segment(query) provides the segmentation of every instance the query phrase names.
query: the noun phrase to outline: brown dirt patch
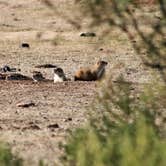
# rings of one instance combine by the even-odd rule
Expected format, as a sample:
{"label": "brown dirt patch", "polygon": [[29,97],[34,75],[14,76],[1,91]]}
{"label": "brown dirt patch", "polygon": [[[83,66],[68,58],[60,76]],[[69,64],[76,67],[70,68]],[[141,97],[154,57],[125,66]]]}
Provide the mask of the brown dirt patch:
{"label": "brown dirt patch", "polygon": [[[53,83],[52,81],[48,82],[33,83],[32,81],[1,81],[0,84],[1,97],[0,102],[0,112],[1,116],[0,121],[0,131],[2,138],[3,138],[12,145],[14,151],[17,151],[23,157],[32,162],[36,162],[40,159],[43,159],[50,163],[56,160],[56,156],[60,154],[58,147],[58,142],[63,140],[66,135],[67,131],[79,126],[81,124],[86,121],[86,112],[84,107],[89,104],[93,97],[94,93],[95,86],[95,82],[77,82]],[[17,102],[18,103],[28,101],[33,101],[35,104],[35,106],[26,108],[21,108],[17,106]]]}

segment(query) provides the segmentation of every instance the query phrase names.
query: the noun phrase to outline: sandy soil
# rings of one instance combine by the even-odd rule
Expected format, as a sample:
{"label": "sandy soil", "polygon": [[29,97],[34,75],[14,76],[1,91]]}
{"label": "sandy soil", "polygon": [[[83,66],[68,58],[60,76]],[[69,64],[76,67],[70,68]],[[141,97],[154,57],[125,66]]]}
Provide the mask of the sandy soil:
{"label": "sandy soil", "polygon": [[[111,75],[116,78],[119,74],[123,73],[126,79],[138,83],[146,83],[150,78],[150,74],[148,70],[142,66],[142,62],[137,55],[136,57],[134,51],[125,36],[116,31],[110,36],[112,40],[105,41],[101,44],[101,37],[89,38],[81,38],[80,33],[87,30],[86,20],[82,29],[78,30],[61,17],[56,15],[39,1],[33,0],[24,1],[26,0],[0,0],[0,67],[6,64],[12,67],[16,67],[21,69],[21,73],[32,76],[32,71],[35,70],[34,66],[39,64],[50,63],[57,65],[63,68],[68,77],[73,80],[73,74],[75,70],[81,66],[85,66],[93,64],[100,58],[109,62],[107,69],[107,75]],[[25,159],[27,165],[36,165],[40,158],[50,165],[60,165],[58,158],[62,152],[58,148],[58,142],[64,140],[68,130],[76,128],[85,123],[87,116],[86,108],[91,104],[95,96],[97,82],[76,82],[72,81],[63,83],[44,82],[38,83],[34,83],[31,81],[0,81],[0,137],[11,145],[13,152],[18,154]],[[72,14],[67,12],[73,3],[73,0],[58,0],[57,5],[60,13],[67,15]],[[19,102],[28,102],[33,100],[35,107],[23,108],[16,107]],[[52,69],[39,69],[47,79],[53,79]],[[27,42],[31,45],[29,49],[20,47],[21,42]],[[53,38],[57,45],[53,45]]]}
{"label": "sandy soil", "polygon": [[[81,123],[85,122],[85,111],[84,107],[89,104],[92,99],[94,92],[95,87],[95,83],[79,82],[54,83],[50,82],[36,83],[29,81],[0,81],[0,88],[1,94],[0,105],[1,109],[0,128],[1,137],[11,144],[13,148],[13,151],[17,152],[24,158],[28,159],[28,165],[32,162],[36,162],[40,159],[48,160],[48,163],[53,162],[60,153],[58,147],[58,143],[63,140],[66,135],[67,131],[72,129],[77,126],[78,127]],[[30,101],[34,102],[35,106],[27,108],[23,108],[17,107],[17,104],[23,102],[30,102]]]}

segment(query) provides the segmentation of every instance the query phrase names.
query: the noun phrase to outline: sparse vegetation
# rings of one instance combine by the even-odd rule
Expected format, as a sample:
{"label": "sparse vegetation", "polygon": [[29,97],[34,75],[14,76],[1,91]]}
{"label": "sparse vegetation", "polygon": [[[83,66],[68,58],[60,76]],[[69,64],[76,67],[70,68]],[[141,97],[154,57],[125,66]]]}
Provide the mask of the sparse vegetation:
{"label": "sparse vegetation", "polygon": [[[43,0],[49,9],[47,11],[40,1],[18,1],[15,0],[4,4],[0,3],[2,9],[1,12],[2,18],[0,27],[1,31],[0,50],[1,48],[1,65],[6,64],[19,67],[23,72],[28,73],[36,64],[53,63],[63,68],[70,77],[79,66],[91,63],[101,56],[108,58],[110,54],[113,54],[112,61],[112,65],[118,61],[122,62],[127,59],[129,66],[133,61],[128,60],[128,53],[136,56],[140,56],[146,69],[138,69],[141,64],[136,63],[139,75],[144,75],[144,72],[151,70],[155,73],[154,77],[155,81],[146,83],[145,88],[141,88],[138,81],[136,86],[131,77],[127,80],[121,76],[117,81],[109,77],[101,83],[101,88],[90,110],[91,114],[88,124],[84,127],[71,132],[66,145],[64,146],[65,154],[62,159],[64,165],[78,166],[89,165],[96,166],[115,165],[154,165],[165,166],[166,160],[166,117],[165,113],[166,103],[166,60],[165,56],[166,48],[165,40],[166,10],[165,0],[160,0],[156,1],[156,5],[151,8],[144,6],[140,3],[145,0],[110,0],[74,0],[64,0],[60,1],[54,0]],[[59,164],[58,158],[61,153],[57,148],[57,142],[64,140],[66,134],[66,130],[74,128],[85,120],[84,109],[84,105],[89,104],[94,94],[96,88],[96,84],[88,82],[68,82],[64,84],[53,84],[53,82],[41,84],[27,83],[7,81],[2,81],[0,85],[1,93],[1,124],[0,129],[2,133],[19,153],[22,153],[25,160],[33,159],[32,164],[45,165],[45,158],[48,165],[55,162]],[[23,165],[22,159],[11,153],[11,149],[6,145],[0,143],[0,165],[4,166]],[[19,100],[34,101],[38,103],[35,108],[20,109],[15,105]],[[82,23],[86,29],[83,33],[89,28],[95,31],[96,36],[92,38],[80,38]],[[19,44],[23,40],[28,40],[31,46],[30,49],[20,49]],[[48,77],[52,78],[50,70],[45,70],[44,74]],[[96,49],[92,49],[93,45],[98,46],[99,43],[103,46]],[[114,39],[109,36],[113,29],[117,32],[113,34]],[[130,41],[136,52],[129,48],[129,41]],[[77,10],[79,13],[73,21],[73,16]],[[56,39],[54,41],[54,47],[51,42],[55,35]],[[121,33],[127,38],[122,39]],[[44,161],[37,162],[41,157]],[[73,10],[68,14],[67,9]],[[108,47],[111,42],[111,49],[107,49]],[[114,59],[114,52],[118,59]],[[144,14],[146,10],[150,11]],[[113,43],[116,40],[118,44]],[[89,27],[86,26],[90,22]],[[124,53],[125,56],[120,56]]]}
{"label": "sparse vegetation", "polygon": [[[149,93],[145,93],[139,96],[138,100],[135,94],[133,97],[130,91],[130,85],[122,80],[118,80],[120,81],[113,86],[108,82],[106,87],[104,87],[104,91],[102,95],[98,96],[97,102],[97,106],[93,107],[93,115],[90,119],[89,125],[82,129],[78,129],[70,135],[67,145],[65,147],[66,156],[64,156],[63,160],[66,165],[93,166],[120,165],[153,165],[157,165],[164,166],[166,162],[166,142],[164,137],[162,137],[162,133],[161,128],[163,127],[156,125],[156,119],[159,118],[163,126],[164,124],[164,118],[161,114],[158,117],[158,105],[156,101],[156,94],[155,96]],[[164,111],[164,109],[160,112]]]}
{"label": "sparse vegetation", "polygon": [[8,148],[10,147],[2,143],[0,143],[0,165],[3,166],[22,166],[23,164],[23,163],[22,159],[17,156],[13,155],[10,148]]}
{"label": "sparse vegetation", "polygon": [[[132,42],[135,49],[142,59],[144,64],[152,69],[160,75],[160,79],[155,82],[151,83],[146,87],[144,87],[144,91],[136,95],[131,93],[130,83],[121,78],[114,83],[111,79],[107,80],[102,90],[99,94],[92,111],[94,115],[90,117],[89,125],[82,129],[78,129],[70,135],[67,145],[64,147],[66,154],[63,159],[66,165],[88,166],[125,165],[158,165],[163,166],[166,164],[166,160],[165,119],[166,121],[165,113],[166,103],[165,105],[166,93],[165,78],[166,80],[165,69],[166,60],[165,57],[165,39],[164,35],[166,22],[165,17],[166,12],[165,1],[161,0],[157,1],[158,12],[160,12],[160,19],[147,25],[152,30],[149,32],[141,30],[142,26],[136,18],[132,10],[138,9],[142,11],[142,6],[134,3],[134,1],[110,1],[104,0],[84,1],[76,1],[81,4],[81,11],[93,20],[91,26],[101,26],[101,24],[109,24],[111,28],[107,32],[111,32],[112,27],[117,27],[127,34],[128,38]],[[143,52],[147,54],[142,55]]]}

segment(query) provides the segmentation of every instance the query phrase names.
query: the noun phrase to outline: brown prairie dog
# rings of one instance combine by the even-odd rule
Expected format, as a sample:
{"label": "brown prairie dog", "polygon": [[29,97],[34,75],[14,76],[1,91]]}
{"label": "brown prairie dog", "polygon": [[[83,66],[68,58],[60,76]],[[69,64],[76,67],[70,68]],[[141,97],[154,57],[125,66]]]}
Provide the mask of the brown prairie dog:
{"label": "brown prairie dog", "polygon": [[76,81],[80,80],[81,81],[93,81],[98,80],[102,78],[105,72],[105,67],[108,63],[104,61],[98,61],[94,66],[87,68],[81,68],[76,72],[74,76],[74,80]]}

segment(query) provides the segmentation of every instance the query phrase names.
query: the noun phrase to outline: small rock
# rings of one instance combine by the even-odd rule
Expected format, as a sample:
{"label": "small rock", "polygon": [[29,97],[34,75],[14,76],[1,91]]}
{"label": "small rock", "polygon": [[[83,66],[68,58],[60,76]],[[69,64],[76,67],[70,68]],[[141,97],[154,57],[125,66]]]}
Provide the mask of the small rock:
{"label": "small rock", "polygon": [[20,19],[16,18],[12,19],[15,21],[20,21]]}
{"label": "small rock", "polygon": [[137,69],[131,68],[127,68],[126,71],[127,74],[129,75],[133,73],[137,73],[139,71]]}
{"label": "small rock", "polygon": [[22,128],[22,131],[30,129],[36,130],[40,130],[40,127],[38,125],[34,124],[27,126]]}
{"label": "small rock", "polygon": [[22,43],[21,46],[23,48],[30,48],[29,44],[27,43]]}
{"label": "small rock", "polygon": [[65,119],[65,123],[66,122],[72,121],[72,118],[68,117],[70,118]]}
{"label": "small rock", "polygon": [[99,51],[103,51],[105,49],[101,48],[100,47]]}
{"label": "small rock", "polygon": [[0,73],[0,80],[5,80],[6,78],[6,74],[4,74]]}
{"label": "small rock", "polygon": [[48,119],[48,117],[44,116],[43,119]]}
{"label": "small rock", "polygon": [[15,114],[19,114],[18,109],[17,111],[16,109]]}
{"label": "small rock", "polygon": [[34,124],[30,126],[31,129],[40,130],[40,127],[38,125]]}
{"label": "small rock", "polygon": [[6,76],[6,80],[32,80],[30,77],[23,75],[19,73],[12,73]]}
{"label": "small rock", "polygon": [[55,124],[51,124],[47,126],[47,127],[51,129],[58,128],[59,128],[59,126],[56,122]]}
{"label": "small rock", "polygon": [[134,87],[130,87],[131,92],[132,91],[136,89]]}
{"label": "small rock", "polygon": [[92,32],[84,32],[86,33],[81,33],[80,36],[83,37],[96,37],[96,34]]}
{"label": "small rock", "polygon": [[19,103],[18,102],[17,107],[27,108],[30,107],[35,106],[35,103],[33,102],[24,102],[26,103],[22,102],[24,103]]}
{"label": "small rock", "polygon": [[51,134],[51,137],[56,137],[56,135],[55,134]]}
{"label": "small rock", "polygon": [[36,65],[35,68],[56,68],[58,66],[51,64],[45,64],[41,65]]}

